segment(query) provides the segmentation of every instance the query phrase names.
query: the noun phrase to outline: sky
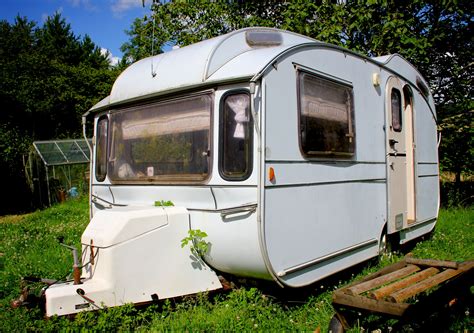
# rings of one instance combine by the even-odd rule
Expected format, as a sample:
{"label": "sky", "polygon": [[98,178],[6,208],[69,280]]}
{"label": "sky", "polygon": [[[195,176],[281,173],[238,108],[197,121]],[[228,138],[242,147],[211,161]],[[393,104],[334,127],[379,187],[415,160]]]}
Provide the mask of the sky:
{"label": "sky", "polygon": [[145,0],[145,8],[142,4],[142,0],[0,0],[0,19],[13,23],[17,15],[28,18],[28,20],[36,22],[38,26],[42,26],[47,17],[58,11],[68,24],[69,23],[75,35],[83,37],[88,34],[95,44],[99,46],[103,51],[108,50],[110,53],[110,61],[113,63],[117,62],[122,56],[120,49],[121,45],[129,40],[128,34],[127,36],[124,30],[129,30],[134,19],[150,13],[150,8],[151,0]]}

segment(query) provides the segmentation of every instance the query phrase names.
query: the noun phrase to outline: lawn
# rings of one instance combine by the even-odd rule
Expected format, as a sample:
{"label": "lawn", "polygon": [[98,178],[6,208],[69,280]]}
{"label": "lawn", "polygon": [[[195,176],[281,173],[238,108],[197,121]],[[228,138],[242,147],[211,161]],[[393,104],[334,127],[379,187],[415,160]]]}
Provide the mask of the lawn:
{"label": "lawn", "polygon": [[[86,198],[65,202],[45,210],[25,215],[0,217],[0,331],[81,331],[88,329],[99,331],[128,331],[132,330],[159,331],[313,331],[320,326],[323,333],[334,313],[331,303],[331,292],[342,285],[400,259],[402,254],[387,255],[379,262],[372,261],[303,290],[282,291],[263,284],[256,285],[251,281],[235,281],[238,287],[231,292],[199,295],[166,301],[139,309],[130,305],[76,315],[75,319],[55,318],[44,321],[42,311],[38,307],[12,309],[9,304],[20,293],[20,281],[23,276],[37,276],[58,279],[64,278],[70,271],[72,260],[71,253],[59,245],[57,238],[63,235],[65,243],[79,246],[80,237],[88,221],[88,208]],[[442,209],[436,230],[432,238],[416,245],[411,251],[415,257],[454,260],[468,260],[474,258],[474,208]],[[469,312],[469,305],[464,305],[433,321],[430,327],[436,327],[436,331],[473,331],[474,322]],[[382,323],[372,317],[367,318],[361,317],[355,332],[380,328],[385,331],[392,322]]]}

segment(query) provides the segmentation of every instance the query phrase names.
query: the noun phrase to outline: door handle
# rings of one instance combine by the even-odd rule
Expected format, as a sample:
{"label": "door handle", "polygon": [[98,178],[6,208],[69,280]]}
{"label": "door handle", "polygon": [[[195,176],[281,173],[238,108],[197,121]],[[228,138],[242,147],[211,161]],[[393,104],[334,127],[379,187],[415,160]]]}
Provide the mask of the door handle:
{"label": "door handle", "polygon": [[398,141],[394,139],[389,139],[389,142],[390,146],[394,146],[397,142],[398,144]]}

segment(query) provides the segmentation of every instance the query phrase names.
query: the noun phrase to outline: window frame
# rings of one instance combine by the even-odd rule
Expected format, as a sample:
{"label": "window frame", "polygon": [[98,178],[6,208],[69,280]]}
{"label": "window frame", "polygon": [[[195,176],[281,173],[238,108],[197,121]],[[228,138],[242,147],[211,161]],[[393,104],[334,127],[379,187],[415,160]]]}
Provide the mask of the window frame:
{"label": "window frame", "polygon": [[[95,157],[94,155],[95,161],[94,166],[95,172],[94,170],[95,179],[99,182],[103,182],[107,178],[108,170],[109,147],[109,134],[110,136],[109,130],[110,126],[109,125],[110,121],[109,120],[108,114],[105,114],[100,116],[99,115],[96,126],[95,150]],[[98,135],[99,131],[100,122],[106,120],[106,130],[105,135],[106,133],[105,142],[105,171],[103,175],[98,175],[99,166],[99,162],[98,164],[99,158],[98,153],[99,139]]]}
{"label": "window frame", "polygon": [[[357,153],[355,115],[356,117],[355,106],[354,87],[350,82],[330,76],[326,74],[309,70],[299,67],[296,68],[297,102],[298,139],[298,142],[301,155],[306,159],[312,159],[349,160],[354,160]],[[351,101],[350,114],[348,126],[350,136],[353,141],[353,152],[332,152],[328,153],[323,151],[316,151],[308,153],[304,150],[302,142],[302,121],[301,117],[302,113],[302,90],[301,81],[303,75],[308,75],[320,80],[349,89],[350,91]]]}
{"label": "window frame", "polygon": [[[253,171],[254,131],[254,122],[253,117],[250,106],[251,100],[251,96],[249,90],[241,88],[242,89],[233,89],[226,92],[221,96],[219,104],[219,133],[218,166],[219,174],[221,178],[227,181],[243,181],[248,179],[251,175]],[[224,142],[224,135],[225,125],[224,121],[225,105],[226,99],[230,96],[239,95],[244,94],[248,96],[249,102],[249,134],[248,163],[247,170],[244,174],[237,176],[232,176],[227,174],[224,170],[224,155],[225,151]]]}
{"label": "window frame", "polygon": [[[214,126],[214,110],[215,92],[212,88],[207,90],[175,96],[169,98],[146,100],[146,101],[134,104],[128,104],[121,108],[116,109],[110,114],[112,115],[129,111],[138,108],[154,105],[158,106],[164,104],[195,98],[201,96],[208,96],[210,100],[209,103],[210,107],[209,114],[210,123],[209,124],[208,148],[209,153],[208,158],[208,171],[206,177],[201,179],[185,179],[175,175],[171,176],[164,176],[160,179],[151,180],[149,179],[123,179],[110,178],[111,184],[122,185],[198,185],[207,184],[210,179],[211,179],[213,170],[213,148]],[[108,148],[110,150],[112,137],[110,134],[108,141]],[[109,170],[109,159],[107,165],[107,170]],[[109,125],[109,131],[111,130]]]}

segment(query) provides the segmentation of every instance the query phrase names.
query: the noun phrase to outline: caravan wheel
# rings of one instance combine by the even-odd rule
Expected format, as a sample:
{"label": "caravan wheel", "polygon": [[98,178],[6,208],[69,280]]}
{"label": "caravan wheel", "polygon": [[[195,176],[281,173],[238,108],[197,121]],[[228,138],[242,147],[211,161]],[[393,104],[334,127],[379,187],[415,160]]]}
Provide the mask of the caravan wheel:
{"label": "caravan wheel", "polygon": [[379,246],[379,256],[385,254],[389,252],[388,245],[388,241],[386,232],[384,231],[380,239]]}
{"label": "caravan wheel", "polygon": [[331,319],[329,324],[328,331],[328,332],[333,333],[344,333],[345,331],[343,324],[342,324],[337,315],[334,315]]}
{"label": "caravan wheel", "polygon": [[386,229],[384,229],[380,238],[379,245],[379,257],[385,255],[387,255],[391,253],[393,249],[392,248],[392,244],[391,240],[388,235]]}

